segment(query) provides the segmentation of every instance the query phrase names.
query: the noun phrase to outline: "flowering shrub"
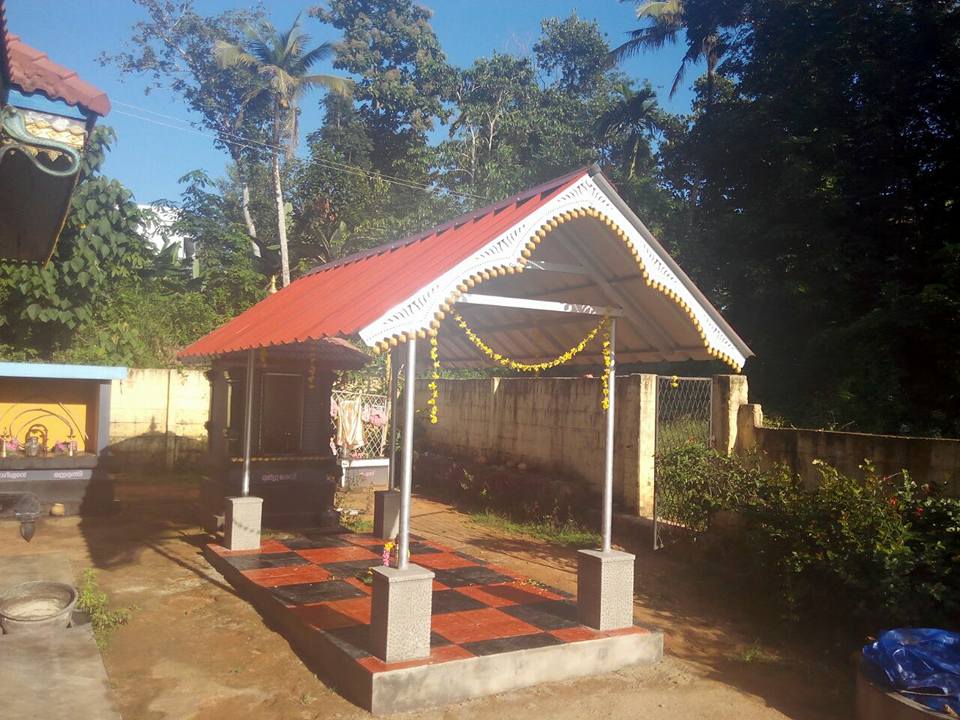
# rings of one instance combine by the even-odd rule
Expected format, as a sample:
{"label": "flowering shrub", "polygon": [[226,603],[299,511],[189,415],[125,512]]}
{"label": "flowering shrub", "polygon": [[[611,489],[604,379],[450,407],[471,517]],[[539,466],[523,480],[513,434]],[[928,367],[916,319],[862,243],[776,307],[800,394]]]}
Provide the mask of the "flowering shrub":
{"label": "flowering shrub", "polygon": [[706,530],[710,514],[718,510],[738,510],[745,518],[745,530],[736,556],[764,588],[775,588],[783,610],[790,620],[819,623],[860,633],[902,625],[955,627],[960,617],[960,499],[943,497],[934,484],[918,485],[906,471],[884,477],[868,462],[863,465],[864,478],[852,478],[823,463],[818,464],[821,480],[816,490],[808,491],[782,467],[763,469],[758,457],[726,458],[703,448],[685,447],[658,459],[658,482],[669,500],[668,508],[676,520],[696,530]]}

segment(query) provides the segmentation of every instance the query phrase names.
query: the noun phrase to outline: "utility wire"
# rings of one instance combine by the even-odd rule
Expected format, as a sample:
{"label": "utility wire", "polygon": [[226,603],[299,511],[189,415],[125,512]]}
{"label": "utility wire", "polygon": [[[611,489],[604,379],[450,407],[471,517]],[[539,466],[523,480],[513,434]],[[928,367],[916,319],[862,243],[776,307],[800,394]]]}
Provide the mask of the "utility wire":
{"label": "utility wire", "polygon": [[[229,138],[238,146],[245,149],[275,152],[282,152],[286,149],[274,144],[245,137],[241,135],[224,131],[214,134],[197,129],[193,122],[120,101],[114,101],[115,104],[170,120],[180,124],[174,124],[153,118],[118,109],[113,112],[135,119],[168,128],[190,133],[213,140],[222,140],[221,136]],[[395,176],[370,171],[360,167],[336,161],[311,157],[311,161],[328,169],[382,181],[409,189],[438,194],[445,193],[452,196],[489,203],[487,198],[472,193],[451,190],[441,191],[429,185],[424,185]]]}

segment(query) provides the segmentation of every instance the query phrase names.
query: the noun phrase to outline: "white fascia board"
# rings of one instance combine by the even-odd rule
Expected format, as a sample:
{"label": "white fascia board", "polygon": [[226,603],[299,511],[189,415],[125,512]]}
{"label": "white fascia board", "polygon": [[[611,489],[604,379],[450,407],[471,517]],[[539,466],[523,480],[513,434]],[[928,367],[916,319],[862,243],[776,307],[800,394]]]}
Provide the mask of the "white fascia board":
{"label": "white fascia board", "polygon": [[459,263],[386,312],[376,320],[360,330],[359,335],[369,347],[395,336],[427,330],[441,307],[467,278],[498,268],[518,264],[526,245],[542,225],[566,212],[577,210],[592,210],[607,216],[624,234],[626,242],[636,250],[649,276],[649,283],[669,291],[688,306],[703,330],[707,347],[729,358],[740,369],[747,359],[732,338],[720,328],[704,305],[677,275],[669,264],[646,239],[640,228],[630,221],[591,176],[585,174],[580,180],[522,219],[516,224],[492,240],[475,254]]}

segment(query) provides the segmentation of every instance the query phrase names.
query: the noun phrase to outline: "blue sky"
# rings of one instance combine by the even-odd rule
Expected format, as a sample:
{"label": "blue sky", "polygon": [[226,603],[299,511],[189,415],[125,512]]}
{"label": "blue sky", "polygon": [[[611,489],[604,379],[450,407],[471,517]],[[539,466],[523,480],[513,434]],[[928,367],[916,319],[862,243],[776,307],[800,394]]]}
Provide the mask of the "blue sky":
{"label": "blue sky", "polygon": [[[107,91],[114,108],[104,122],[115,128],[119,137],[107,160],[105,171],[133,190],[139,203],[180,196],[179,177],[199,167],[215,175],[222,174],[226,160],[208,138],[189,130],[190,113],[166,90],[144,95],[145,79],[121,75],[111,66],[101,67],[97,58],[101,51],[114,52],[124,49],[133,24],[142,17],[142,10],[128,0],[6,0],[8,28],[29,44],[47,53],[53,60],[77,71],[81,77]],[[540,20],[545,17],[564,17],[575,10],[581,18],[596,19],[612,45],[622,42],[628,30],[636,27],[633,3],[614,0],[428,0],[421,3],[434,12],[432,24],[451,63],[466,67],[477,57],[490,55],[494,51],[528,54],[539,35]],[[678,46],[636,57],[622,67],[635,80],[649,79],[660,95],[661,104],[673,112],[687,112],[693,95],[689,87],[697,72],[688,72],[688,83],[671,100],[667,95],[684,49]],[[300,10],[317,2],[286,0],[268,3],[272,21],[279,27],[289,26]],[[304,99],[301,126],[305,131],[318,127],[322,118],[317,94]],[[254,4],[240,0],[196,0],[197,9],[205,15]],[[316,41],[339,39],[337,31],[305,17],[305,28]]]}

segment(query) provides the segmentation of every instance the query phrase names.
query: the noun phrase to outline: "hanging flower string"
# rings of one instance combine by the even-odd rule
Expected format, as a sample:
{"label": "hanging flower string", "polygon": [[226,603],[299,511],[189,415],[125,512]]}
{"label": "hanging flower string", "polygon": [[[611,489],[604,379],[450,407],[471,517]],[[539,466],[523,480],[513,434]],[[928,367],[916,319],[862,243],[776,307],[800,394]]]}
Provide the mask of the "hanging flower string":
{"label": "hanging flower string", "polygon": [[431,381],[428,386],[430,390],[430,396],[428,400],[430,424],[438,424],[438,415],[439,381],[441,368],[439,357],[438,338],[436,332],[430,336],[430,356],[433,366],[432,370]]}
{"label": "hanging flower string", "polygon": [[602,353],[604,368],[601,380],[602,386],[602,393],[601,406],[603,410],[608,410],[610,401],[609,398],[609,376],[612,365],[611,340],[610,325],[606,317],[603,324]]}
{"label": "hanging flower string", "polygon": [[[463,330],[468,339],[489,358],[500,365],[517,371],[536,372],[556,367],[568,362],[582,351],[597,335],[603,329],[608,328],[609,323],[606,317],[595,327],[576,345],[555,358],[546,362],[529,364],[516,361],[506,357],[496,352],[471,330],[465,321],[460,315],[455,313],[454,318],[459,327]],[[605,330],[607,354],[604,355],[606,365],[609,352],[609,329]]]}

